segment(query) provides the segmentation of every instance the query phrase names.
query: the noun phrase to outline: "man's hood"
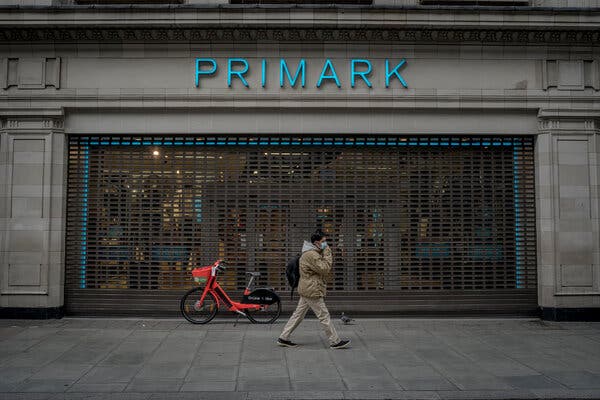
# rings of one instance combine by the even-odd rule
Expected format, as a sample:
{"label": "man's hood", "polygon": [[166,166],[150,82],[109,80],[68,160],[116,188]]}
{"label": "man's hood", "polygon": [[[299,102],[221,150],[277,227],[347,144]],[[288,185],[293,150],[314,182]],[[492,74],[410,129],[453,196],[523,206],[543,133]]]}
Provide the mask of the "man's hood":
{"label": "man's hood", "polygon": [[304,241],[302,249],[302,253],[303,253],[310,250],[316,250],[318,251],[319,249],[311,243],[307,241]]}

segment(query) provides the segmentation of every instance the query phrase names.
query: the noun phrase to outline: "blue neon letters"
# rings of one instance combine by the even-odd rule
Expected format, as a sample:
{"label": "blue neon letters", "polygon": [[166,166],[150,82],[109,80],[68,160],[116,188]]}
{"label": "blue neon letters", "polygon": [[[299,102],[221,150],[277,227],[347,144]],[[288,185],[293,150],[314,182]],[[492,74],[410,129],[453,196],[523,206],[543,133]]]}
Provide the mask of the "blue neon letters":
{"label": "blue neon letters", "polygon": [[386,78],[385,82],[386,88],[388,88],[390,83],[390,77],[394,76],[394,75],[398,78],[401,83],[405,88],[408,86],[406,82],[403,78],[398,72],[398,69],[404,65],[405,63],[405,59],[401,60],[390,72],[389,65],[389,60],[385,59],[385,70]]}
{"label": "blue neon letters", "polygon": [[[323,79],[330,79],[334,80],[339,89],[339,87],[341,87],[337,74],[333,65],[329,59],[327,59],[324,64],[318,81],[316,87],[320,87]],[[327,75],[324,75],[329,68],[331,70],[331,74]]]}
{"label": "blue neon letters", "polygon": [[304,59],[301,59],[295,74],[293,78],[292,78],[285,59],[280,59],[280,87],[284,87],[284,71],[287,76],[291,87],[294,87],[298,78],[299,74],[301,74],[301,86],[305,88],[305,66],[306,64]]}
{"label": "blue neon letters", "polygon": [[[253,68],[260,68],[260,83],[251,81],[254,76],[257,81],[256,74],[251,74],[252,69],[248,61],[243,58],[228,58],[226,76],[227,86],[232,88],[232,80],[238,79],[246,88],[259,85],[264,88],[267,86],[267,66],[274,64],[275,68],[279,67],[279,87],[289,86],[295,89],[299,80],[302,88],[306,88],[306,77],[309,66],[305,59],[290,63],[282,57],[278,62],[265,59],[261,59],[260,64]],[[393,86],[393,80],[397,79],[402,87],[407,88],[408,84],[401,74],[401,69],[407,65],[405,58],[395,63],[386,58],[382,66],[367,59],[352,59],[348,61],[349,83],[351,88],[360,87],[373,88],[372,79],[377,74],[385,76],[385,89]],[[201,79],[214,78],[218,68],[218,61],[213,58],[195,58],[195,86],[201,88]],[[334,63],[331,59],[326,59],[319,67],[320,72],[319,79],[313,84],[318,88],[325,85],[334,83],[340,89],[343,85]],[[374,82],[381,81],[382,79],[373,81]]]}
{"label": "blue neon letters", "polygon": [[[357,59],[352,59],[351,62],[351,87],[354,88],[355,86],[355,77],[360,76],[364,81],[369,88],[373,87],[371,83],[366,76],[372,72],[372,66],[369,60]],[[359,64],[366,64],[368,70],[364,71],[356,71],[356,66]]]}
{"label": "blue neon letters", "polygon": [[[228,60],[228,70],[227,83],[228,87],[231,87],[231,79],[234,75],[238,77],[246,87],[250,87],[249,86],[243,75],[248,72],[249,67],[248,63],[245,59],[239,58],[232,58]],[[233,63],[239,63],[243,65],[243,69],[238,71],[233,71]]]}
{"label": "blue neon letters", "polygon": [[[206,58],[197,58],[196,60],[196,64],[195,83],[196,87],[199,87],[199,79],[201,75],[211,75],[215,73],[217,69],[217,63],[214,59]],[[202,64],[206,64],[206,63],[210,64],[212,66],[210,70],[202,70]]]}

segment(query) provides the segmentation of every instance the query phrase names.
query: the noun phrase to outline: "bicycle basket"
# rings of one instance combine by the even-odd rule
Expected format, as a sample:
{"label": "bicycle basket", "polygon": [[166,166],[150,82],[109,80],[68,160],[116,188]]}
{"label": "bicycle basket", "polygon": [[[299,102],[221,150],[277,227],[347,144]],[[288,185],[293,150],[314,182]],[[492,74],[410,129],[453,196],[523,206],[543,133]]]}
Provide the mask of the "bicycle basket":
{"label": "bicycle basket", "polygon": [[206,266],[208,267],[194,268],[192,271],[192,275],[194,279],[195,282],[199,284],[205,284],[208,280],[208,279],[211,275],[211,266]]}

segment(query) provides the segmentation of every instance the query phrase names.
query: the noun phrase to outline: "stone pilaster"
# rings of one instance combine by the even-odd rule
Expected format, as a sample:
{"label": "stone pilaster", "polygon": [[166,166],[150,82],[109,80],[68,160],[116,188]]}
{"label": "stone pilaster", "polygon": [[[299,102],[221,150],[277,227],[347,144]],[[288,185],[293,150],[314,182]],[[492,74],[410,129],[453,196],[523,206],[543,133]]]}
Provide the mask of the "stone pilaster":
{"label": "stone pilaster", "polygon": [[[11,310],[20,309],[18,314],[33,316],[36,312],[42,316],[58,313],[64,302],[63,278],[64,274],[65,179],[66,167],[65,137],[63,129],[63,116],[61,110],[40,110],[36,114],[32,109],[0,116],[1,128],[0,153],[0,282],[0,309],[5,314]],[[23,309],[29,309],[33,314],[23,313]]]}
{"label": "stone pilaster", "polygon": [[539,287],[539,302],[545,318],[556,319],[574,318],[578,314],[600,306],[600,290],[599,181],[600,115],[580,113],[569,114],[548,112],[541,112],[536,147],[536,177]]}

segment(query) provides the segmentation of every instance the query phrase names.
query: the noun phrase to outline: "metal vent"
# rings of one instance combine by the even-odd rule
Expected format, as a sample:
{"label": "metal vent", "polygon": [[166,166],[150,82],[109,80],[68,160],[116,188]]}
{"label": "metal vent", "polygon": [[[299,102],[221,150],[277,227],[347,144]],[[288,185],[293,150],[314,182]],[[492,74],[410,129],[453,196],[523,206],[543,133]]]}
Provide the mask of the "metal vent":
{"label": "metal vent", "polygon": [[117,136],[71,136],[69,144],[66,290],[67,311],[73,314],[153,314],[176,313],[178,296],[193,285],[189,271],[195,265],[206,265],[219,258],[227,260],[229,268],[221,278],[224,287],[235,294],[245,287],[245,270],[263,271],[262,284],[287,292],[284,273],[286,261],[299,252],[303,242],[317,226],[329,233],[335,260],[330,287],[331,302],[350,311],[463,310],[483,309],[487,299],[495,311],[532,310],[536,305],[536,253],[533,139],[529,137],[334,137]]}

